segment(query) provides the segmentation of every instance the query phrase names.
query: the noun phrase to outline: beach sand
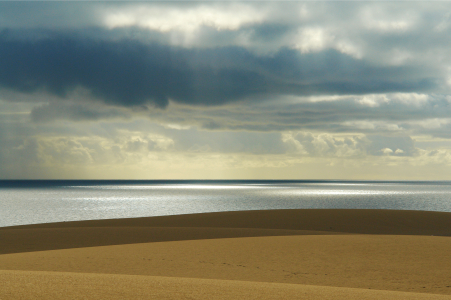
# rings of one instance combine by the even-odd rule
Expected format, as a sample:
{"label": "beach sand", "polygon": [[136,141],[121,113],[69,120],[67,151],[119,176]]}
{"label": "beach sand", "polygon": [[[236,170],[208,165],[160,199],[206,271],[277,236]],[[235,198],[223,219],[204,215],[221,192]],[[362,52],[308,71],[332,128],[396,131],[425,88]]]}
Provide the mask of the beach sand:
{"label": "beach sand", "polygon": [[379,210],[322,210],[309,209],[226,212],[143,218],[53,223],[0,228],[0,299],[282,299],[451,299],[451,213]]}

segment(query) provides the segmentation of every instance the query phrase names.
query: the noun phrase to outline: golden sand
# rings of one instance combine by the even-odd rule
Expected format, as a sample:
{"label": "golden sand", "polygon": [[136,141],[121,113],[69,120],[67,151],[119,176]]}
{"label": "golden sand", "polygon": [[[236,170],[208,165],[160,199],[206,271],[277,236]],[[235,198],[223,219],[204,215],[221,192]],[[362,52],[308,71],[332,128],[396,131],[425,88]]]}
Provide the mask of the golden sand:
{"label": "golden sand", "polygon": [[451,299],[451,214],[431,212],[372,210],[274,210],[266,211],[228,212],[145,218],[69,222],[0,228],[0,299],[77,299],[81,298],[104,299],[346,299]]}
{"label": "golden sand", "polygon": [[449,299],[450,296],[429,294],[333,287],[293,284],[271,283],[187,278],[105,274],[69,273],[49,272],[12,271],[0,271],[0,280],[2,287],[1,299],[143,299],[242,299],[255,300],[278,299],[322,300],[326,299],[343,300],[383,300],[388,299],[415,300],[440,300]]}

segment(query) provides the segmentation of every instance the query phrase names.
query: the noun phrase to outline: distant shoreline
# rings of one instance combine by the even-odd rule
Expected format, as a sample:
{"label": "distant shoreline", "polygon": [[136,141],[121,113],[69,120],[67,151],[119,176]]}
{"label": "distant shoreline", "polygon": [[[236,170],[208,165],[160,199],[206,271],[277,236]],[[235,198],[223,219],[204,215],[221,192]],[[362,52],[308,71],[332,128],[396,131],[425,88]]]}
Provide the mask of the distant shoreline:
{"label": "distant shoreline", "polygon": [[436,185],[451,185],[451,181],[400,181],[378,180],[251,180],[245,179],[241,180],[102,180],[91,180],[79,179],[75,180],[61,179],[38,179],[34,180],[28,179],[10,179],[5,180],[0,180],[0,188],[24,188],[74,186],[117,185],[145,185],[168,184],[180,185],[189,184],[225,185],[236,184],[313,184],[317,183],[340,184],[413,184]]}

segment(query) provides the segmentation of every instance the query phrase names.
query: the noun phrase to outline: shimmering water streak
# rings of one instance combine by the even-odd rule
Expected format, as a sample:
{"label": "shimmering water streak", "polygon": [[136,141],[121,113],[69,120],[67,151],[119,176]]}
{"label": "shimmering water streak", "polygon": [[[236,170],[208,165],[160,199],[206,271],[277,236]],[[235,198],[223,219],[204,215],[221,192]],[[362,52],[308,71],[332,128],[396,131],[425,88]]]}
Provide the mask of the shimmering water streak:
{"label": "shimmering water streak", "polygon": [[442,211],[451,212],[451,182],[380,182],[296,181],[0,181],[0,226],[79,220],[135,217],[238,210],[311,208],[388,209]]}

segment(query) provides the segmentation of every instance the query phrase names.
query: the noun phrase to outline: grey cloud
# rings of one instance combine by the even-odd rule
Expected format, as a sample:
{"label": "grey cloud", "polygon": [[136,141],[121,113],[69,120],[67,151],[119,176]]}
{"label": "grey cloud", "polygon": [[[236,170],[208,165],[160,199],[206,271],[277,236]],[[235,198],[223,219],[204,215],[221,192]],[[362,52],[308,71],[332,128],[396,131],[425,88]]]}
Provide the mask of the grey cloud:
{"label": "grey cloud", "polygon": [[130,112],[110,107],[104,107],[79,103],[74,103],[55,102],[46,104],[36,107],[31,110],[31,119],[35,122],[51,122],[60,119],[76,121],[93,121],[117,118],[128,119],[132,116]]}
{"label": "grey cloud", "polygon": [[98,4],[92,3],[79,3],[66,1],[52,2],[30,1],[27,2],[5,1],[0,4],[0,28],[48,28],[73,28],[91,26],[100,24],[97,20],[97,10]]}
{"label": "grey cloud", "polygon": [[[0,178],[5,179],[28,178],[34,175],[39,176],[39,169],[36,173],[35,167],[41,163],[42,163],[42,159],[40,158],[38,153],[39,149],[39,144],[36,138],[20,136],[18,137],[7,136],[1,133],[5,127],[0,124]],[[44,174],[41,169],[41,175],[45,175]]]}
{"label": "grey cloud", "polygon": [[151,140],[150,139],[147,143],[147,148],[149,151],[158,150],[158,145],[155,141]]}
{"label": "grey cloud", "polygon": [[147,155],[163,155],[180,154],[206,152],[211,153],[278,154],[286,153],[286,146],[281,140],[280,133],[222,132],[217,133],[192,130],[180,130],[165,128],[144,120],[127,122],[89,123],[80,123],[75,128],[70,122],[52,123],[22,124],[23,128],[13,125],[0,122],[0,178],[36,178],[49,177],[56,178],[60,175],[69,176],[64,169],[91,167],[99,168],[119,164],[138,163],[142,161],[147,161]]}
{"label": "grey cloud", "polygon": [[84,147],[80,142],[71,139],[65,138],[60,138],[51,142],[41,142],[42,146],[41,155],[49,160],[58,164],[88,164],[94,161],[93,160],[89,148]]}
{"label": "grey cloud", "polygon": [[391,94],[382,94],[384,95],[344,96],[338,99],[323,97],[322,100],[310,101],[309,98],[284,97],[259,103],[254,103],[247,105],[233,104],[217,107],[202,108],[174,104],[170,105],[164,114],[152,110],[147,114],[151,120],[165,124],[178,124],[186,126],[196,126],[209,130],[277,131],[298,130],[333,132],[359,132],[369,134],[390,134],[396,131],[412,134],[447,133],[448,126],[446,122],[436,129],[423,127],[412,123],[433,118],[447,119],[451,113],[451,105],[446,95]]}
{"label": "grey cloud", "polygon": [[313,135],[312,133],[304,132],[300,132],[294,135],[294,139],[298,141],[302,147],[302,150],[304,150],[309,154],[315,156],[339,156],[343,157],[350,156],[361,156],[364,154],[366,141],[361,137],[357,136],[345,138],[344,140],[334,138],[332,135],[327,134]]}
{"label": "grey cloud", "polygon": [[[64,174],[70,177],[76,175],[67,173],[64,168],[68,166],[73,166],[77,165],[84,166],[95,164],[99,165],[103,163],[114,163],[115,160],[109,148],[102,145],[94,134],[95,130],[82,126],[82,128],[64,128],[68,125],[63,124],[51,125],[44,125],[38,124],[34,126],[23,122],[15,123],[5,123],[0,120],[0,178],[7,178],[11,179],[24,178],[62,178],[58,176]],[[99,127],[99,124],[93,127]]]}
{"label": "grey cloud", "polygon": [[375,93],[395,91],[425,91],[435,87],[437,79],[422,76],[420,70],[404,67],[379,67],[332,50],[316,53],[300,54],[297,50],[282,49],[273,56],[259,57],[243,48],[231,47],[212,49],[192,50],[155,44],[143,44],[133,40],[107,41],[86,39],[76,35],[66,35],[61,33],[35,41],[22,40],[15,37],[14,33],[5,30],[0,36],[0,86],[22,92],[33,92],[44,89],[64,99],[74,89],[82,87],[91,92],[94,97],[101,99],[108,104],[127,106],[154,105],[158,107],[166,107],[170,99],[183,103],[201,105],[217,105],[239,100],[254,95],[275,95],[350,94]]}
{"label": "grey cloud", "polygon": [[413,124],[406,124],[411,127],[413,132],[419,132],[425,135],[427,135],[433,137],[437,137],[446,139],[450,139],[451,137],[451,123],[449,119],[444,119],[445,123],[433,128],[430,128],[422,126],[417,124],[411,125]]}
{"label": "grey cloud", "polygon": [[280,133],[264,133],[240,131],[235,132],[231,131],[226,132],[222,131],[213,132],[209,131],[199,131],[195,129],[187,130],[170,130],[166,132],[166,135],[174,140],[174,148],[179,151],[203,151],[227,153],[242,153],[265,154],[280,154],[287,152],[287,147],[282,141]]}
{"label": "grey cloud", "polygon": [[[421,3],[359,2],[245,2],[258,17],[234,27],[217,27],[207,22],[190,31],[178,25],[163,29],[135,23],[110,29],[104,22],[107,13],[131,9],[141,6],[164,8],[161,12],[170,19],[172,11],[183,12],[184,8],[211,7],[232,11],[227,3],[193,2],[144,2],[140,3],[82,2],[1,2],[0,7],[0,163],[0,177],[49,177],[50,167],[61,170],[65,167],[140,164],[140,160],[163,158],[171,161],[178,156],[206,157],[211,153],[272,154],[283,162],[307,156],[313,158],[360,158],[371,162],[398,161],[421,163],[434,160],[449,162],[449,139],[451,135],[449,86],[451,58],[449,54],[451,25],[448,2]],[[415,135],[424,137],[423,143],[414,143]],[[401,92],[425,93],[420,95],[397,95]],[[325,96],[323,101],[306,96]],[[323,95],[341,96],[334,100]]]}
{"label": "grey cloud", "polygon": [[144,142],[145,141],[137,140],[138,139],[127,142],[126,146],[126,150],[132,152],[138,152],[148,148],[148,143]]}
{"label": "grey cloud", "polygon": [[372,135],[367,136],[367,137],[371,143],[368,146],[368,150],[369,154],[374,155],[390,155],[407,156],[411,156],[417,154],[417,149],[415,148],[414,141],[408,136],[390,136]]}
{"label": "grey cloud", "polygon": [[384,135],[349,135],[331,134],[305,131],[292,133],[292,139],[287,138],[287,132],[213,131],[206,131],[195,129],[181,130],[161,126],[144,119],[125,122],[116,121],[80,123],[76,126],[71,122],[24,124],[10,124],[0,123],[0,165],[2,169],[0,177],[7,178],[47,177],[70,176],[63,171],[76,167],[101,169],[105,167],[114,165],[118,167],[132,163],[139,164],[160,156],[167,160],[182,155],[199,158],[211,154],[256,154],[266,158],[270,155],[281,162],[304,157],[317,158],[362,158],[366,160],[384,156],[394,156],[415,157],[422,153],[429,156],[434,155],[434,159],[448,159],[446,151],[438,151],[421,152],[415,146],[414,142],[409,136],[400,134]]}
{"label": "grey cloud", "polygon": [[[377,63],[391,62],[398,51],[414,55],[406,60],[408,64],[414,64],[426,60],[440,69],[440,62],[447,61],[446,54],[450,45],[448,37],[451,28],[449,14],[449,2],[433,2],[429,3],[417,2],[354,2],[333,1],[326,4],[319,2],[247,2],[247,6],[260,13],[263,18],[261,21],[247,23],[234,30],[220,30],[207,24],[200,27],[193,38],[192,33],[186,35],[174,29],[166,32],[146,29],[138,30],[130,24],[110,30],[98,30],[107,28],[104,22],[104,17],[111,13],[137,10],[141,8],[157,9],[162,14],[166,13],[169,20],[173,11],[181,12],[194,8],[213,8],[218,11],[228,10],[232,12],[234,3],[214,2],[116,2],[7,2],[0,3],[0,28],[22,29],[31,28],[39,28],[54,31],[62,28],[72,30],[83,29],[83,35],[91,35],[96,38],[109,39],[132,38],[144,41],[158,41],[166,44],[200,48],[209,47],[240,46],[262,53],[275,52],[280,48],[294,46],[300,37],[295,34],[304,29],[320,29],[331,39],[331,43],[326,43],[324,47],[347,51],[342,46],[346,44],[355,50],[354,54],[360,53],[364,58]],[[33,35],[40,34],[34,31]]]}
{"label": "grey cloud", "polygon": [[[285,142],[290,143],[295,147],[291,151],[297,151],[303,155],[318,156],[343,157],[363,157],[367,155],[378,156],[417,156],[419,153],[412,138],[407,135],[368,135],[350,136],[343,138],[337,138],[330,134],[313,134],[309,132],[299,132],[291,134],[291,138],[286,138]],[[293,140],[298,142],[293,144]]]}

